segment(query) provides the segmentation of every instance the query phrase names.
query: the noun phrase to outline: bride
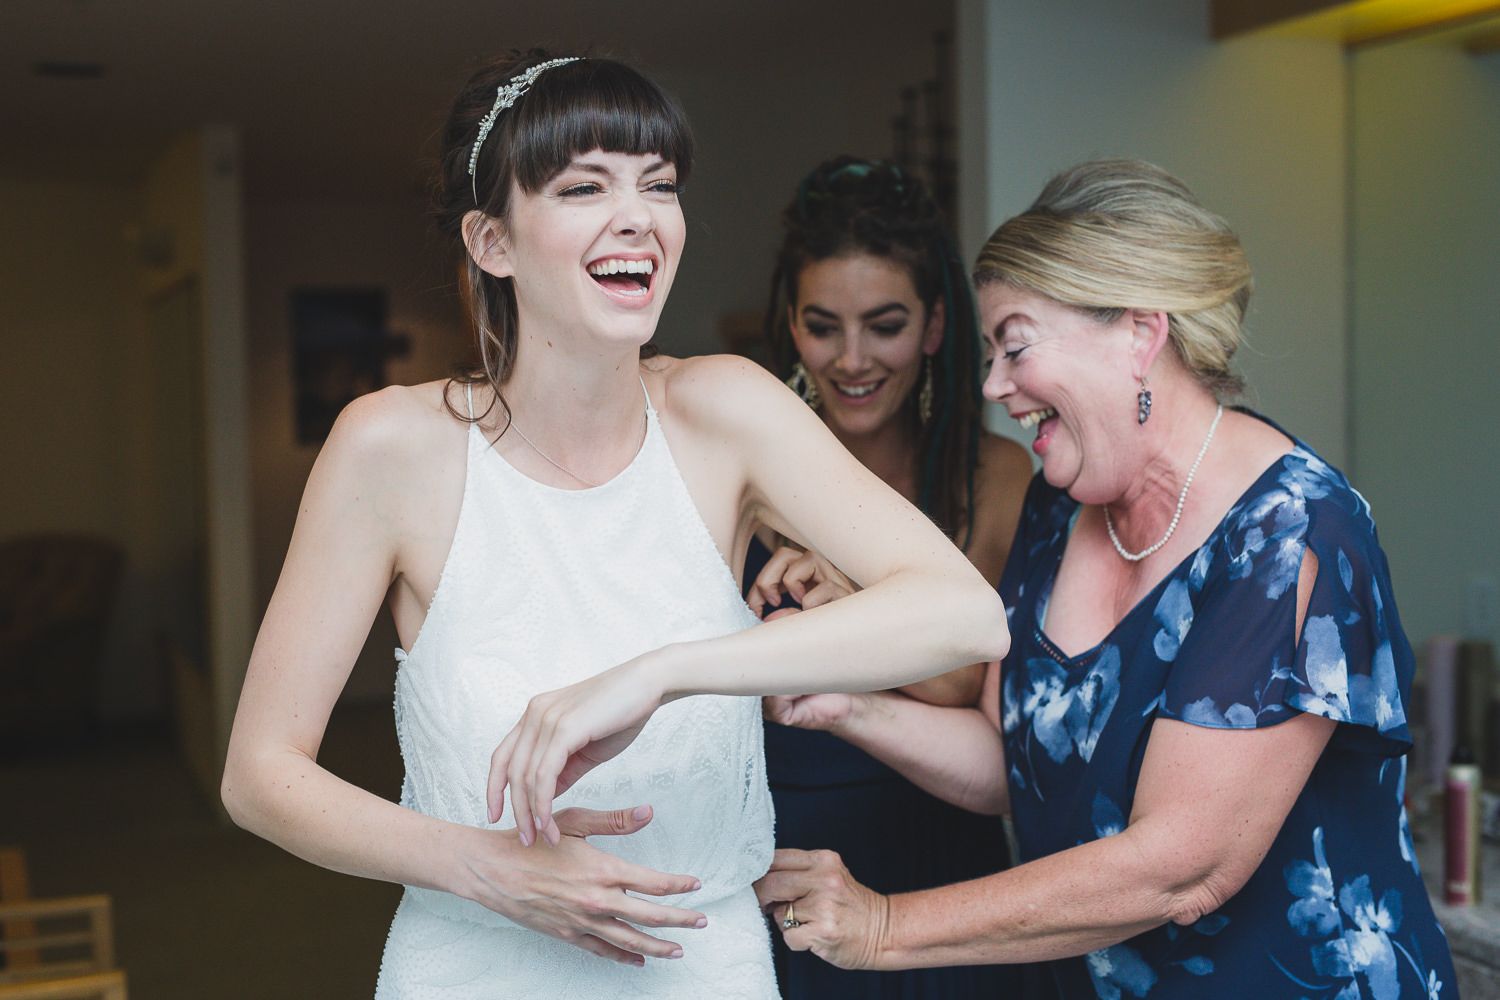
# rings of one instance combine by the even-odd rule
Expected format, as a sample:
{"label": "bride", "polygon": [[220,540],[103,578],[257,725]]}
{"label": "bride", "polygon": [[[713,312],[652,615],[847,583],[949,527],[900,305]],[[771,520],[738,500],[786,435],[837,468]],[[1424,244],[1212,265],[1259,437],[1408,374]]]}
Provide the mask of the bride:
{"label": "bride", "polygon": [[[339,419],[310,476],[282,573],[254,648],[232,732],[222,798],[236,822],[315,864],[407,886],[390,931],[376,996],[441,1000],[519,995],[775,997],[766,927],[751,887],[772,858],[771,811],[762,758],[759,701],[736,688],[747,673],[792,689],[813,666],[826,678],[889,686],[1002,655],[1009,639],[994,591],[928,520],[854,461],[800,400],[758,367],[736,358],[656,358],[649,346],[686,238],[679,193],[692,165],[692,138],[679,107],[639,73],[614,61],[531,53],[501,60],[476,73],[457,98],[445,133],[437,192],[437,222],[468,251],[469,297],[483,362],[465,378],[382,390],[353,402]],[[600,744],[582,755],[598,765],[551,808],[551,789],[531,803],[504,803],[486,784],[494,752],[535,694],[604,673],[621,705],[668,701],[627,750]],[[382,602],[398,626],[396,722],[407,773],[399,806],[346,783],[316,764],[327,718]],[[734,575],[758,522],[819,550],[866,589],[846,600],[756,628]],[[704,683],[720,694],[673,700]]]}

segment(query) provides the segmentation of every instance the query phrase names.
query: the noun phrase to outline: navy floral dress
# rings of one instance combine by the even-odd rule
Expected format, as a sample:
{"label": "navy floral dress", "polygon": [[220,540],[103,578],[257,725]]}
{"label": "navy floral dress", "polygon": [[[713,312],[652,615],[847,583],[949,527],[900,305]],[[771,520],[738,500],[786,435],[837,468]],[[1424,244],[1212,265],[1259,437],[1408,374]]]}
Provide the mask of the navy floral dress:
{"label": "navy floral dress", "polygon": [[[1451,957],[1421,881],[1403,805],[1408,700],[1415,661],[1397,616],[1387,567],[1366,502],[1340,474],[1299,441],[1292,451],[1261,475],[1197,552],[1178,566],[1092,650],[1066,657],[1044,635],[1046,604],[1079,504],[1038,477],[1033,481],[1000,591],[1010,611],[1013,647],[1004,664],[1003,725],[1013,816],[1023,862],[1121,832],[1130,816],[1144,750],[1157,717],[1215,728],[1249,729],[1274,725],[1305,711],[1340,722],[1264,861],[1239,894],[1191,926],[1167,925],[1084,956],[1050,963],[1063,998],[1285,997],[1312,1000],[1452,1000],[1457,996]],[[1294,644],[1297,576],[1307,548],[1317,556],[1319,569],[1300,639]]]}

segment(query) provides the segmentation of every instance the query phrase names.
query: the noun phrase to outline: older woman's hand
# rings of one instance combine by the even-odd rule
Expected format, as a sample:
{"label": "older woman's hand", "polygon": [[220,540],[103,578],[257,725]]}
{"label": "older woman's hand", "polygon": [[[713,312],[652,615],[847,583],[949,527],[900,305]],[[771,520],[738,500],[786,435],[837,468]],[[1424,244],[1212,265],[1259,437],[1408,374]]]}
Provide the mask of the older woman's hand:
{"label": "older woman's hand", "polygon": [[789,595],[806,610],[826,604],[855,592],[860,588],[826,559],[814,551],[805,551],[783,545],[775,551],[757,576],[746,597],[747,604],[758,616],[766,617],[767,607],[774,608],[780,606],[783,594]]}
{"label": "older woman's hand", "polygon": [[834,851],[777,850],[770,871],[754,885],[762,909],[771,914],[790,948],[796,951],[811,951],[827,962],[844,969],[875,969],[889,921],[889,898],[872,891],[855,880]]}
{"label": "older woman's hand", "polygon": [[856,695],[840,693],[828,693],[799,696],[767,696],[763,698],[763,715],[766,720],[783,725],[812,730],[834,731],[852,712]]}

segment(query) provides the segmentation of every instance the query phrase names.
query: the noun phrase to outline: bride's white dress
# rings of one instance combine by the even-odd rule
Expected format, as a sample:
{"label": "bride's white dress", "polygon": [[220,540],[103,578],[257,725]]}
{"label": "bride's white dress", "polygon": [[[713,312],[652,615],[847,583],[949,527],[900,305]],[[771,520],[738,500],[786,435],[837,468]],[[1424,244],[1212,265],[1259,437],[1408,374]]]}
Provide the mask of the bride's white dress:
{"label": "bride's white dress", "polygon": [[[486,828],[485,789],[491,753],[536,693],[566,685],[668,643],[724,635],[756,624],[680,476],[648,397],[644,443],[632,464],[607,484],[580,491],[556,490],[520,474],[495,452],[477,426],[470,425],[464,499],[452,547],[425,623],[409,654],[397,650],[396,723],[406,769],[402,805],[453,822]],[[514,923],[473,902],[437,891],[408,886],[392,923],[375,996],[381,1000],[494,1000],[498,998],[776,998],[766,923],[750,885],[767,870],[773,850],[772,809],[765,776],[759,699],[697,695],[662,706],[627,751],[595,769],[557,800],[556,807],[621,808],[650,803],[655,816],[645,830],[628,837],[592,837],[593,845],[648,868],[701,878],[701,891],[664,899],[708,914],[707,929],[654,931],[684,945],[682,960],[647,959],[644,969],[615,963]],[[508,802],[497,829],[514,827]]]}

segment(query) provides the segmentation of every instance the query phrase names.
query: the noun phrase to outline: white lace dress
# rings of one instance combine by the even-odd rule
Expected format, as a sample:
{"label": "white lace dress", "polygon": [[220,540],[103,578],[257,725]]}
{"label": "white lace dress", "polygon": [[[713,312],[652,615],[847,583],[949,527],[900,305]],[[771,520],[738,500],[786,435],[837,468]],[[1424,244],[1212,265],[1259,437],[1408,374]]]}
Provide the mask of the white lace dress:
{"label": "white lace dress", "polygon": [[[730,634],[756,623],[687,491],[648,398],[646,439],[631,466],[600,487],[576,491],[554,489],[520,474],[496,453],[476,425],[469,429],[466,484],[454,540],[426,621],[409,654],[397,650],[396,725],[406,769],[402,805],[450,821],[485,828],[485,788],[490,755],[536,693],[561,687],[668,643]],[[708,927],[667,932],[685,948],[682,960],[648,959],[644,969],[621,965],[520,926],[472,901],[408,885],[390,930],[376,993],[378,1000],[494,1000],[498,998],[776,998],[767,929],[750,884],[767,870],[773,850],[772,809],[765,776],[759,699],[698,695],[662,706],[625,753],[593,770],[557,801],[557,808],[654,806],[654,821],[633,836],[591,838],[591,844],[643,866],[700,878],[701,891],[665,900],[707,913]],[[495,828],[514,827],[507,798],[505,814]]]}

